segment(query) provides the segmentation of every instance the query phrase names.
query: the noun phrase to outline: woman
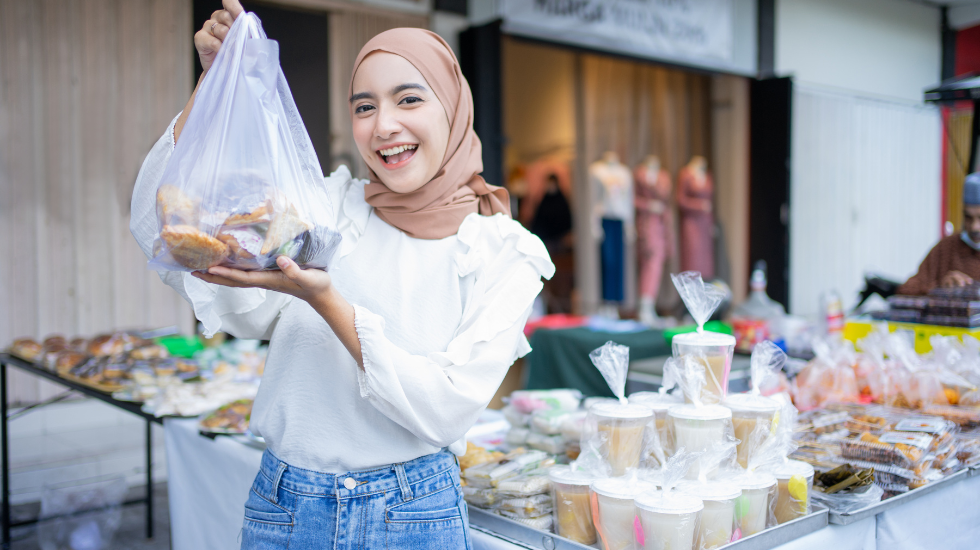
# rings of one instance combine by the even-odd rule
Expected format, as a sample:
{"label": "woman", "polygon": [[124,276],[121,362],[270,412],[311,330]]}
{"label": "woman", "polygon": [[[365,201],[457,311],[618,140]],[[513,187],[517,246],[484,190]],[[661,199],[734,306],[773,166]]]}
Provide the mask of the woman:
{"label": "woman", "polygon": [[[163,279],[189,300],[209,330],[221,329],[242,338],[272,338],[265,373],[251,416],[251,429],[269,444],[246,505],[242,548],[315,548],[355,546],[369,548],[468,548],[467,517],[453,454],[465,451],[464,435],[492,397],[512,362],[530,349],[521,331],[536,295],[554,270],[543,244],[509,217],[506,192],[483,182],[480,143],[473,130],[472,96],[451,49],[437,36],[421,29],[397,29],[375,36],[358,55],[350,88],[350,109],[357,150],[371,171],[370,182],[353,180],[344,166],[324,180],[338,210],[337,226],[344,240],[330,271],[303,270],[285,256],[278,260],[279,272],[247,272],[215,267],[204,273],[165,273]],[[138,236],[156,225],[153,194],[194,97],[150,153],[137,180],[133,203],[133,233]],[[205,72],[242,7],[234,0],[225,0],[225,10],[215,13],[194,38]],[[153,243],[140,242],[149,257]]]}

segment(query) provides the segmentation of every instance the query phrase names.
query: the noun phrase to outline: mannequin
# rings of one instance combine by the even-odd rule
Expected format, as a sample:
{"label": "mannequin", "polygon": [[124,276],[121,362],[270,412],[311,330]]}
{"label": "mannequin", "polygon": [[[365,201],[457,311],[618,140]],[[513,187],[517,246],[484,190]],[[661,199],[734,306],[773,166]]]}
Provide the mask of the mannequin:
{"label": "mannequin", "polygon": [[655,306],[664,266],[666,259],[673,254],[672,223],[670,200],[672,185],[668,172],[662,168],[659,157],[650,154],[634,171],[635,181],[637,252],[639,271],[639,318],[642,323],[653,326],[658,324]]}
{"label": "mannequin", "polygon": [[715,273],[713,239],[714,223],[712,202],[713,192],[713,182],[708,172],[706,159],[701,156],[693,156],[686,166],[679,172],[677,200],[681,218],[681,270],[686,271],[699,271],[705,280],[713,279]]}
{"label": "mannequin", "polygon": [[626,284],[626,261],[627,247],[631,247],[635,239],[633,193],[633,180],[631,170],[621,163],[617,154],[613,152],[606,152],[601,159],[591,164],[589,168],[590,182],[599,195],[593,213],[593,232],[597,240],[602,240],[600,253],[602,281],[602,299],[606,304],[600,313],[609,317],[618,318],[618,309],[616,304],[624,301]]}

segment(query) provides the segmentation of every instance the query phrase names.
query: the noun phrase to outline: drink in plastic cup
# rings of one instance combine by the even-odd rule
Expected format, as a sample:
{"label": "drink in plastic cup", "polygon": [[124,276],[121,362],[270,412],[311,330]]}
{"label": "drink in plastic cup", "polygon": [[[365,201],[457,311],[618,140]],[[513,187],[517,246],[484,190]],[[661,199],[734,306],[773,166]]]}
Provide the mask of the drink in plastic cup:
{"label": "drink in plastic cup", "polygon": [[593,417],[599,439],[598,447],[603,459],[610,465],[613,477],[623,475],[626,471],[639,466],[643,450],[644,434],[647,424],[653,419],[653,411],[648,407],[638,405],[604,402],[593,405],[589,410],[589,415]]}
{"label": "drink in plastic cup", "polygon": [[777,481],[773,475],[765,473],[748,473],[733,481],[741,488],[742,493],[737,505],[736,512],[743,537],[750,536],[765,530],[771,507],[770,504],[774,504]]}
{"label": "drink in plastic cup", "polygon": [[775,509],[775,516],[778,524],[782,524],[795,519],[808,515],[810,511],[810,494],[812,490],[814,475],[814,468],[809,464],[795,460],[789,460],[772,471],[777,480],[777,497]]}
{"label": "drink in plastic cup", "polygon": [[704,508],[703,502],[698,498],[675,491],[664,493],[660,491],[655,493],[642,495],[634,499],[640,525],[635,534],[637,543],[636,547],[646,550],[694,550],[701,513]]}
{"label": "drink in plastic cup", "polygon": [[736,341],[732,335],[706,331],[701,333],[695,332],[676,335],[672,340],[672,348],[674,357],[679,358],[699,351],[704,357],[705,374],[706,382],[701,392],[701,403],[719,403],[724,400],[727,393],[728,382]]}
{"label": "drink in plastic cup", "polygon": [[554,525],[556,534],[582,544],[589,545],[596,543],[596,534],[592,519],[589,486],[594,481],[594,477],[584,472],[573,471],[569,466],[558,466],[549,470],[549,477],[552,482]]}
{"label": "drink in plastic cup", "polygon": [[738,487],[729,483],[710,482],[705,484],[697,483],[687,483],[678,488],[683,492],[701,499],[704,506],[701,516],[697,539],[697,549],[702,550],[709,550],[721,547],[731,542],[735,528],[736,520],[736,508],[737,502],[742,493]]}
{"label": "drink in plastic cup", "polygon": [[629,396],[629,403],[646,406],[653,410],[656,425],[661,443],[667,456],[673,455],[673,446],[667,426],[668,420],[667,410],[674,405],[684,403],[681,397],[669,394],[661,394],[658,392],[637,392]]}
{"label": "drink in plastic cup", "polygon": [[743,468],[748,467],[748,459],[765,439],[756,440],[751,437],[754,431],[761,425],[770,435],[775,430],[781,405],[777,401],[764,396],[752,394],[732,394],[727,396],[724,405],[732,410],[732,419],[735,438],[739,440],[737,447],[737,458],[739,465]]}
{"label": "drink in plastic cup", "polygon": [[[732,413],[730,409],[719,405],[706,405],[701,407],[691,404],[674,405],[668,410],[674,442],[675,450],[684,449],[688,452],[703,452],[718,443],[722,442],[726,433],[731,430]],[[687,479],[697,478],[700,471],[703,467],[699,459],[687,473]]]}
{"label": "drink in plastic cup", "polygon": [[651,494],[657,491],[656,486],[651,483],[627,478],[607,478],[594,481],[591,486],[593,501],[593,518],[600,546],[604,550],[632,550],[634,543],[634,528],[636,513],[633,499],[643,494]]}

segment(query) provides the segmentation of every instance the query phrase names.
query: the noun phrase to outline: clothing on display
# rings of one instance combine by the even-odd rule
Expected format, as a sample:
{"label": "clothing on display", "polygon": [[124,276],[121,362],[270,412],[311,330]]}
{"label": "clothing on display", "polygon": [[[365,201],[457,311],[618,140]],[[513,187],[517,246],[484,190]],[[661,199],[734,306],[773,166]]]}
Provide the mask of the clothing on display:
{"label": "clothing on display", "polygon": [[699,271],[705,280],[713,279],[715,275],[713,236],[714,230],[714,218],[712,210],[713,184],[711,176],[708,172],[705,158],[696,155],[679,173],[677,199],[681,220],[681,271]]}
{"label": "clothing on display", "polygon": [[603,237],[600,254],[602,281],[602,299],[608,302],[620,302],[625,299],[626,275],[626,245],[635,233],[634,227],[633,180],[631,171],[619,161],[618,154],[611,152],[606,152],[602,159],[591,164],[589,170],[590,182],[598,194],[595,210],[595,226],[601,227]]}
{"label": "clothing on display", "polygon": [[545,192],[539,202],[530,226],[530,231],[542,239],[550,251],[554,246],[554,241],[559,241],[572,230],[572,215],[568,201],[558,184],[557,177],[553,175],[549,179]]}
{"label": "clothing on display", "polygon": [[655,156],[649,156],[646,161],[635,169],[635,192],[637,243],[636,247],[639,270],[639,293],[641,305],[641,316],[653,318],[655,314],[653,310],[660,285],[666,259],[673,254],[672,217],[670,198],[672,184],[668,172],[661,167],[659,159]]}
{"label": "clothing on display", "polygon": [[616,219],[602,218],[602,226],[604,237],[601,248],[602,299],[606,301],[619,302],[624,300],[625,294],[624,282],[625,268],[625,262],[624,221]]}

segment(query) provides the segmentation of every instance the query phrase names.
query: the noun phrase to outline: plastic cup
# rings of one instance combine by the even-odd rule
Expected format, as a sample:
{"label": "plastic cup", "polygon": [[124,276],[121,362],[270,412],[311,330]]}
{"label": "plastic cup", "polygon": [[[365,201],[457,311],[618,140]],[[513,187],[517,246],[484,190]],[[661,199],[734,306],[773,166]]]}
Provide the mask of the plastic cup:
{"label": "plastic cup", "polygon": [[[732,413],[730,409],[719,405],[712,405],[698,406],[691,404],[682,404],[671,407],[668,411],[675,444],[675,450],[684,449],[688,452],[703,452],[718,443],[722,442],[727,431],[731,430]],[[708,465],[702,465],[700,458],[688,471],[686,477],[690,479],[698,478],[698,473]],[[704,471],[705,475],[711,472]]]}
{"label": "plastic cup", "polygon": [[594,477],[583,472],[574,471],[568,466],[559,466],[549,470],[549,477],[552,482],[554,525],[556,534],[582,544],[589,545],[596,543],[596,532],[592,520],[590,496],[590,484],[594,481]]}
{"label": "plastic cup", "polygon": [[779,402],[764,396],[752,394],[733,394],[726,397],[724,405],[732,410],[732,419],[735,438],[739,440],[737,447],[737,458],[739,465],[743,468],[747,468],[749,458],[768,437],[757,440],[750,437],[761,424],[770,436],[775,427],[781,407]]}
{"label": "plastic cup", "polygon": [[656,486],[651,483],[623,478],[607,478],[594,481],[591,486],[593,497],[593,520],[601,549],[607,550],[632,550],[634,542],[634,523],[636,515],[634,500],[639,495],[656,492]]}
{"label": "plastic cup", "polygon": [[705,506],[701,500],[693,496],[673,491],[667,493],[659,492],[639,496],[634,500],[641,527],[636,534],[637,547],[646,550],[694,550],[701,513]]}
{"label": "plastic cup", "polygon": [[729,483],[710,482],[706,484],[694,483],[686,483],[678,488],[682,492],[701,499],[704,505],[698,530],[697,543],[698,550],[709,550],[718,548],[732,541],[736,520],[736,505],[742,491],[738,487]]}
{"label": "plastic cup", "polygon": [[701,392],[701,402],[708,404],[719,403],[723,401],[727,393],[728,382],[736,341],[734,337],[730,335],[706,331],[701,333],[695,332],[687,333],[674,336],[672,340],[672,348],[674,357],[681,358],[685,356],[699,352],[704,355],[704,361],[706,382]]}
{"label": "plastic cup", "polygon": [[766,529],[770,508],[770,503],[775,497],[777,481],[773,475],[765,473],[750,473],[737,478],[734,482],[741,488],[742,494],[737,505],[736,512],[743,537],[753,535]]}
{"label": "plastic cup", "polygon": [[645,428],[653,417],[653,411],[648,407],[638,405],[614,403],[599,403],[589,408],[589,415],[593,417],[599,438],[599,451],[602,457],[610,466],[614,477],[623,475],[626,471],[638,467],[642,458]]}
{"label": "plastic cup", "polygon": [[808,515],[810,511],[810,496],[812,489],[814,474],[814,468],[809,464],[795,460],[788,460],[774,470],[773,473],[777,480],[777,497],[775,511],[776,523],[781,524]]}
{"label": "plastic cup", "polygon": [[655,421],[659,436],[665,452],[667,456],[673,455],[673,446],[667,426],[668,424],[668,418],[667,411],[671,406],[683,403],[683,399],[681,397],[669,394],[661,394],[658,392],[637,392],[628,397],[629,403],[646,406],[653,410]]}

